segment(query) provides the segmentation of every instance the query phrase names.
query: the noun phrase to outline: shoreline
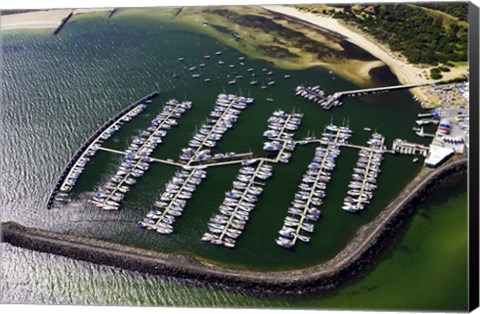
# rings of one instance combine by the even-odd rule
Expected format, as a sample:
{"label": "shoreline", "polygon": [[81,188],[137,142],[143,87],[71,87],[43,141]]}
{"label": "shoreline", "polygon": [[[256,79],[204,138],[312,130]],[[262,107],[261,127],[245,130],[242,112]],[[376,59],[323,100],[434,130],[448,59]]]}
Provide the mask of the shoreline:
{"label": "shoreline", "polygon": [[421,173],[403,189],[401,193],[371,222],[359,228],[350,242],[333,258],[327,262],[310,267],[296,270],[263,272],[242,270],[221,267],[187,255],[161,253],[89,238],[62,234],[35,228],[28,228],[13,222],[2,222],[2,241],[18,247],[64,256],[70,258],[146,273],[210,282],[229,289],[247,291],[256,295],[296,295],[313,293],[336,288],[339,284],[352,278],[368,266],[387,245],[392,241],[397,230],[406,223],[415,211],[416,205],[422,201],[451,175],[464,174],[468,168],[468,159],[464,158],[447,163],[432,171]]}
{"label": "shoreline", "polygon": [[30,12],[7,15],[0,15],[0,31],[5,31],[25,29],[36,29],[57,28],[65,17],[72,12],[74,15],[86,13],[105,12],[113,10],[113,8],[100,8],[84,9],[57,9],[41,10]]}
{"label": "shoreline", "polygon": [[[401,54],[397,53],[400,57],[395,56],[393,51],[370,35],[363,32],[354,26],[346,24],[342,21],[329,17],[301,11],[295,8],[284,5],[266,5],[261,7],[265,10],[295,18],[304,22],[340,35],[346,40],[368,52],[379,60],[386,64],[397,78],[401,84],[432,83],[437,82],[429,77],[429,69],[435,66],[420,66],[414,65],[403,60]],[[433,100],[425,89],[419,88],[409,89],[413,95],[417,96],[420,101],[431,105]],[[460,75],[466,70],[461,67],[457,67],[452,69],[442,80],[446,80],[451,79]]]}
{"label": "shoreline", "polygon": [[[332,71],[345,79],[353,82],[358,85],[368,87],[372,87],[372,78],[370,74],[370,70],[386,65],[382,60],[368,60],[346,59],[340,62],[320,60],[315,58],[310,54],[301,55],[296,60],[280,59],[271,58],[264,55],[259,57],[247,51],[246,54],[255,59],[259,58],[272,63],[281,68],[289,70],[301,70],[313,67],[319,66]],[[111,8],[100,8],[96,9],[57,9],[23,13],[1,16],[0,23],[0,30],[8,31],[12,30],[25,29],[55,28],[60,24],[63,18],[73,11],[73,15],[111,10]],[[206,34],[218,40],[224,44],[234,49],[239,50],[238,43],[228,36],[224,37],[224,34],[218,34],[213,30],[205,30],[202,26],[205,21],[198,16],[192,15],[192,12],[183,10],[182,15],[186,14],[190,18],[178,22],[198,29],[199,33]],[[301,19],[284,14],[275,12],[260,6],[255,6],[258,16],[267,16],[274,19],[280,15],[285,22],[286,27],[292,27],[288,24],[292,22],[297,26],[292,28],[298,31],[298,27],[307,25],[310,30],[319,29],[315,24],[307,22]],[[145,14],[141,8],[129,8],[129,10],[124,10],[123,14]],[[339,34],[323,28],[323,31],[334,38],[345,40]],[[332,43],[326,38],[327,47],[332,45],[340,49],[338,43]],[[167,17],[168,15],[164,15],[156,13],[150,17]],[[239,7],[231,7],[238,10]]]}

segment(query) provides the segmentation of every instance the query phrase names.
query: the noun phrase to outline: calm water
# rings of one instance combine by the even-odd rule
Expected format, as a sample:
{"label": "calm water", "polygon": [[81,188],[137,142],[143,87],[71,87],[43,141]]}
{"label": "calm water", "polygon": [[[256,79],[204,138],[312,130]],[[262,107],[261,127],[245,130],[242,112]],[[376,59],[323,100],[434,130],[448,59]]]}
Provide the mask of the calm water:
{"label": "calm water", "polygon": [[336,291],[323,295],[308,297],[260,299],[238,293],[232,293],[208,287],[199,288],[189,281],[180,281],[107,267],[17,248],[6,244],[0,244],[2,252],[0,302],[14,303],[144,305],[219,307],[281,307],[337,309],[405,309],[465,311],[467,307],[467,273],[466,269],[467,235],[466,221],[467,187],[463,184],[442,189],[434,194],[418,209],[418,213],[393,246],[382,255],[378,263],[372,266],[373,270],[367,272],[355,281],[346,284]]}
{"label": "calm water", "polygon": [[[87,167],[74,191],[75,203],[48,211],[44,206],[50,190],[69,157],[103,122],[133,101],[156,89],[161,94],[148,109],[114,136],[105,146],[123,150],[134,135],[138,134],[161,109],[162,104],[171,97],[192,100],[195,106],[179,120],[179,126],[171,131],[154,155],[163,158],[176,158],[213,106],[217,94],[223,91],[250,95],[258,101],[241,114],[239,121],[218,144],[214,151],[260,152],[263,140],[261,134],[266,127],[266,120],[274,109],[295,110],[305,113],[304,123],[297,133],[299,139],[309,132],[320,134],[325,124],[332,120],[337,124],[347,119],[354,132],[351,142],[362,145],[370,135],[362,129],[368,126],[385,135],[388,146],[395,137],[422,142],[411,130],[418,110],[407,91],[345,100],[343,108],[326,112],[311,103],[295,97],[292,90],[300,83],[320,84],[329,92],[354,88],[353,84],[336,77],[334,81],[325,70],[282,71],[262,62],[247,59],[245,67],[238,64],[239,54],[214,40],[178,26],[157,21],[143,24],[140,18],[121,14],[108,21],[102,13],[89,17],[75,17],[58,37],[50,36],[51,30],[15,31],[2,34],[2,89],[4,100],[0,124],[2,153],[0,178],[2,221],[14,220],[25,225],[98,238],[167,252],[180,251],[234,267],[247,267],[257,269],[286,269],[311,265],[329,259],[345,245],[358,227],[372,219],[419,170],[421,164],[413,164],[410,157],[386,156],[374,200],[362,215],[349,215],[340,209],[357,155],[357,150],[343,149],[327,192],[327,200],[321,209],[323,213],[310,244],[298,244],[294,251],[281,250],[273,241],[308,163],[313,155],[314,145],[297,148],[290,165],[274,165],[274,176],[268,183],[235,250],[214,247],[199,240],[211,215],[216,212],[237,171],[237,166],[208,169],[208,178],[197,190],[175,227],[174,236],[166,237],[137,229],[134,224],[142,218],[176,169],[156,164],[127,195],[122,211],[113,214],[100,211],[85,204],[89,194],[112,174],[120,160],[120,156],[99,152]],[[30,302],[126,304],[159,304],[265,306],[295,304],[285,299],[271,303],[209,289],[191,288],[185,284],[27,251],[1,245],[8,257],[1,267],[11,270],[2,289],[40,290]],[[229,64],[235,64],[235,71],[247,77],[247,67],[253,67],[260,73],[259,82],[267,79],[258,69],[266,67],[273,70],[276,84],[266,90],[250,86],[247,78],[235,86],[228,86]],[[202,80],[191,79],[188,67],[208,63],[200,72]],[[9,303],[26,298],[23,293],[1,293]],[[78,292],[87,283],[93,293],[104,290],[94,298]],[[317,304],[314,298],[296,306],[333,306],[327,303]],[[218,65],[214,53],[221,49],[224,66]],[[123,290],[112,295],[107,288],[113,285]],[[182,297],[195,289],[195,301]],[[68,283],[59,284],[65,273],[70,273]],[[21,261],[29,260],[25,269],[16,269]],[[292,74],[291,80],[282,79],[285,73]],[[267,97],[275,98],[275,103],[266,102]],[[213,55],[209,61],[203,58],[205,54]],[[32,274],[28,268],[43,270]],[[202,81],[207,77],[213,79],[209,84]],[[182,64],[176,60],[180,57],[186,58]],[[174,72],[181,78],[172,79]],[[60,289],[71,292],[67,296]],[[158,290],[165,292],[157,297]]]}

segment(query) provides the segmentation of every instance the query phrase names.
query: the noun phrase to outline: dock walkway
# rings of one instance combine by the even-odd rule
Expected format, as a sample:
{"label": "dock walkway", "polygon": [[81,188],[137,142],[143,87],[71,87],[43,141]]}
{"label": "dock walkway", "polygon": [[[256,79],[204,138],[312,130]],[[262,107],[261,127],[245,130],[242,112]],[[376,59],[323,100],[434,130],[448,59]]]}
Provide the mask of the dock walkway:
{"label": "dock walkway", "polygon": [[[154,219],[158,219],[154,224],[150,223],[142,222],[145,227],[150,230],[154,230],[161,234],[169,234],[173,232],[173,224],[176,220],[169,216],[181,216],[183,209],[179,210],[179,205],[177,202],[182,194],[185,190],[186,186],[192,184],[191,180],[198,175],[197,170],[191,170],[186,177],[183,182],[175,192],[175,195],[168,201],[166,206],[162,207],[163,211]],[[176,215],[172,215],[172,211],[176,211],[179,213],[173,213]],[[198,182],[196,185],[200,184]]]}
{"label": "dock walkway", "polygon": [[[361,185],[359,190],[359,194],[354,206],[355,207],[354,211],[362,210],[364,206],[363,204],[365,200],[364,198],[364,194],[366,190],[366,186],[369,184],[369,177],[372,170],[372,160],[375,155],[383,154],[382,150],[375,149],[374,145],[371,145],[370,150],[364,149],[362,150],[368,152],[368,159],[366,164],[364,168],[364,176],[360,183]],[[376,136],[380,141],[379,147],[383,147],[384,145],[385,138],[376,132]],[[378,167],[380,166],[380,162],[378,162]]]}
{"label": "dock walkway", "polygon": [[217,120],[203,140],[202,140],[200,145],[195,151],[192,157],[187,163],[187,165],[191,165],[193,162],[197,161],[198,156],[201,151],[206,149],[205,143],[210,140],[211,135],[215,133],[220,124],[224,123],[224,117],[230,114],[230,109],[235,105],[238,100],[238,97],[235,97],[235,98],[231,100],[229,104],[225,107],[218,105],[216,106],[219,107],[224,108],[220,116],[215,119]]}
{"label": "dock walkway", "polygon": [[[160,159],[151,157],[148,158],[154,162],[161,163],[173,166],[183,167],[183,165],[179,163],[169,160]],[[128,153],[123,151],[112,149],[101,146],[97,149],[99,150],[108,152],[123,155],[127,155]]]}
{"label": "dock walkway", "polygon": [[50,209],[53,205],[54,200],[61,187],[65,185],[66,181],[70,176],[73,170],[94,144],[97,144],[106,131],[113,126],[121,123],[122,119],[128,115],[133,111],[141,104],[149,104],[145,101],[150,100],[158,95],[158,91],[154,91],[131,104],[107,121],[96,131],[90,136],[87,140],[73,155],[65,167],[57,181],[51,193],[47,202],[47,209]]}
{"label": "dock walkway", "polygon": [[312,199],[322,176],[324,176],[325,163],[326,165],[329,156],[330,151],[333,147],[337,147],[339,143],[338,142],[339,137],[341,133],[341,129],[338,129],[332,142],[325,145],[319,146],[326,148],[319,169],[307,200],[306,201],[304,209],[302,214],[296,214],[300,216],[298,226],[293,234],[293,238],[291,239],[291,243],[292,247],[295,245],[299,237],[305,221],[311,219],[306,216],[308,211],[312,205]]}
{"label": "dock walkway", "polygon": [[[250,189],[258,183],[256,180],[257,178],[257,174],[261,171],[263,164],[264,166],[265,161],[261,160],[257,165],[253,173],[252,177],[250,181],[246,186],[242,194],[238,199],[238,203],[234,208],[229,219],[227,221],[223,229],[217,238],[218,244],[224,244],[227,233],[232,226],[233,220],[239,218],[237,212],[241,211],[245,211],[242,204],[245,200],[245,198],[250,191]],[[236,240],[231,238],[230,244],[235,245]],[[251,210],[248,213],[250,216]]]}
{"label": "dock walkway", "polygon": [[[169,112],[165,118],[159,123],[147,138],[140,146],[137,151],[140,152],[146,148],[147,148],[152,139],[152,138],[156,137],[156,132],[161,130],[164,126],[164,125],[168,124],[168,120],[174,116],[179,108],[183,108],[183,103],[177,103]],[[105,198],[104,202],[99,202],[91,199],[91,203],[95,204],[95,205],[100,207],[104,205],[114,197],[119,191],[125,182],[132,176],[133,172],[128,172],[116,185]],[[140,157],[132,167],[132,169],[137,169],[139,165],[146,161],[144,160],[151,157],[139,156]]]}

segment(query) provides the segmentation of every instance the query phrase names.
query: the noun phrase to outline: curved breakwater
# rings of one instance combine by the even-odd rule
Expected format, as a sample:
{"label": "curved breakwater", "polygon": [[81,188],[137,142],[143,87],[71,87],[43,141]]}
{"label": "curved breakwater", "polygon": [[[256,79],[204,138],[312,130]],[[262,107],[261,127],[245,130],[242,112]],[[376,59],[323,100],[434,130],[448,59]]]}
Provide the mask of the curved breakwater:
{"label": "curved breakwater", "polygon": [[322,264],[300,270],[277,272],[258,272],[229,269],[205,263],[192,257],[175,254],[164,254],[87,238],[61,234],[33,228],[29,228],[10,222],[2,224],[3,241],[21,247],[111,266],[148,273],[212,282],[232,290],[247,290],[251,293],[260,295],[273,294],[302,294],[335,288],[341,282],[352,277],[367,266],[372,260],[391,240],[395,232],[405,223],[415,210],[416,205],[420,202],[446,179],[455,174],[464,174],[467,170],[467,159],[460,159],[444,165],[436,170],[420,175],[414,180],[370,223],[359,229],[348,245],[332,259]]}
{"label": "curved breakwater", "polygon": [[131,104],[115,115],[107,121],[85,141],[85,142],[73,155],[65,167],[57,181],[51,193],[47,202],[47,209],[51,209],[56,195],[59,191],[64,181],[67,177],[70,171],[74,166],[90,145],[96,141],[99,136],[106,130],[120,119],[126,114],[140,104],[157,96],[159,92],[154,91]]}

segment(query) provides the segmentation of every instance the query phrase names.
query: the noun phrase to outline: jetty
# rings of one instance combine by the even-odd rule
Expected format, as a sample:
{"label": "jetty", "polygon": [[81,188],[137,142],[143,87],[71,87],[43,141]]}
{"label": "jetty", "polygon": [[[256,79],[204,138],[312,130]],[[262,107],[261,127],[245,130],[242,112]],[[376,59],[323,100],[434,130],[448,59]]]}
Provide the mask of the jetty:
{"label": "jetty", "polygon": [[97,192],[90,202],[96,206],[108,210],[118,210],[119,204],[123,199],[125,193],[129,191],[128,185],[136,184],[136,180],[130,177],[141,177],[149,168],[149,163],[153,161],[149,156],[162,141],[162,137],[167,136],[167,131],[173,126],[177,125],[176,118],[180,118],[183,113],[193,105],[190,101],[179,102],[174,99],[170,99],[163,108],[162,112],[153,119],[149,128],[140,135],[136,137],[130,144],[123,159],[123,162],[119,166],[115,175],[101,188]]}
{"label": "jetty", "polygon": [[302,85],[298,86],[295,90],[297,96],[305,97],[306,99],[320,104],[323,109],[328,110],[335,106],[339,106],[342,104],[341,99],[346,96],[352,97],[362,95],[373,94],[413,88],[423,86],[432,85],[432,83],[419,83],[415,84],[410,84],[379,87],[335,92],[335,93],[331,95],[327,95],[324,91],[320,89],[320,86],[309,87],[305,87]]}
{"label": "jetty", "polygon": [[425,133],[424,130],[423,125],[418,132],[417,130],[416,133],[416,134],[421,137],[429,137],[434,138],[435,136],[435,134]]}
{"label": "jetty", "polygon": [[[193,135],[186,148],[183,148],[179,163],[181,164],[182,170],[174,175],[166,186],[164,191],[155,203],[156,209],[151,210],[142,221],[139,221],[137,225],[141,228],[156,231],[161,234],[166,235],[173,233],[173,225],[175,222],[175,217],[181,216],[187,203],[187,200],[191,198],[196,188],[206,176],[206,172],[202,170],[210,165],[222,165],[242,162],[252,153],[240,154],[236,154],[232,152],[224,154],[217,154],[211,157],[210,148],[216,147],[216,142],[221,139],[224,133],[231,128],[238,118],[242,110],[254,102],[254,98],[247,98],[240,96],[223,94],[219,94],[216,101],[216,106],[210,113],[206,123]],[[233,158],[234,160],[214,162],[225,158]],[[203,166],[203,162],[209,163]]]}
{"label": "jetty", "polygon": [[60,32],[66,24],[74,14],[74,13],[73,9],[65,18],[63,18],[61,22],[54,31],[53,34],[54,35],[56,35],[60,33]]}
{"label": "jetty", "polygon": [[225,198],[219,208],[220,214],[213,216],[208,224],[209,231],[203,235],[202,240],[210,243],[214,245],[223,245],[230,248],[234,248],[236,244],[236,240],[242,233],[249,218],[250,213],[255,207],[255,203],[262,192],[263,188],[259,186],[264,184],[256,180],[260,179],[265,180],[272,176],[272,167],[265,164],[265,161],[260,160],[255,168],[247,166],[245,166],[240,169],[236,179],[233,183],[233,189],[225,193]]}
{"label": "jetty", "polygon": [[365,204],[369,204],[371,199],[373,196],[373,190],[377,188],[376,181],[377,176],[380,171],[380,167],[383,156],[383,152],[381,148],[383,148],[385,139],[381,134],[374,133],[367,143],[371,149],[369,150],[365,149],[359,150],[359,158],[355,167],[352,176],[353,178],[349,185],[348,195],[344,200],[344,206],[341,208],[349,212],[356,212],[364,209]]}
{"label": "jetty", "polygon": [[310,242],[310,237],[302,234],[302,230],[310,233],[314,231],[314,225],[311,223],[317,221],[320,216],[321,212],[317,207],[323,204],[323,199],[326,195],[327,184],[335,167],[335,159],[340,155],[339,143],[348,141],[351,136],[351,130],[344,126],[340,127],[330,124],[324,128],[320,142],[320,146],[316,148],[314,157],[307,170],[299,186],[299,191],[295,194],[295,198],[284,221],[284,224],[279,232],[280,236],[275,240],[279,246],[290,249],[294,247],[298,240],[306,242]]}
{"label": "jetty", "polygon": [[117,12],[118,8],[113,8],[110,12],[108,16],[109,19]]}
{"label": "jetty", "polygon": [[66,192],[70,190],[72,185],[68,184],[67,180],[73,179],[74,169],[83,168],[83,166],[79,167],[80,163],[86,160],[87,162],[87,153],[92,150],[93,147],[103,141],[103,139],[107,138],[115,131],[119,129],[121,124],[136,111],[145,106],[155,97],[159,94],[156,90],[131,104],[127,107],[118,113],[106,122],[86,140],[86,141],[72,156],[59,177],[47,201],[47,209],[51,209],[53,205],[56,196],[59,191]]}
{"label": "jetty", "polygon": [[399,139],[395,139],[392,146],[392,150],[398,153],[404,154],[415,155],[421,155],[425,157],[427,156],[429,149],[429,147],[419,144],[407,142],[406,140]]}

